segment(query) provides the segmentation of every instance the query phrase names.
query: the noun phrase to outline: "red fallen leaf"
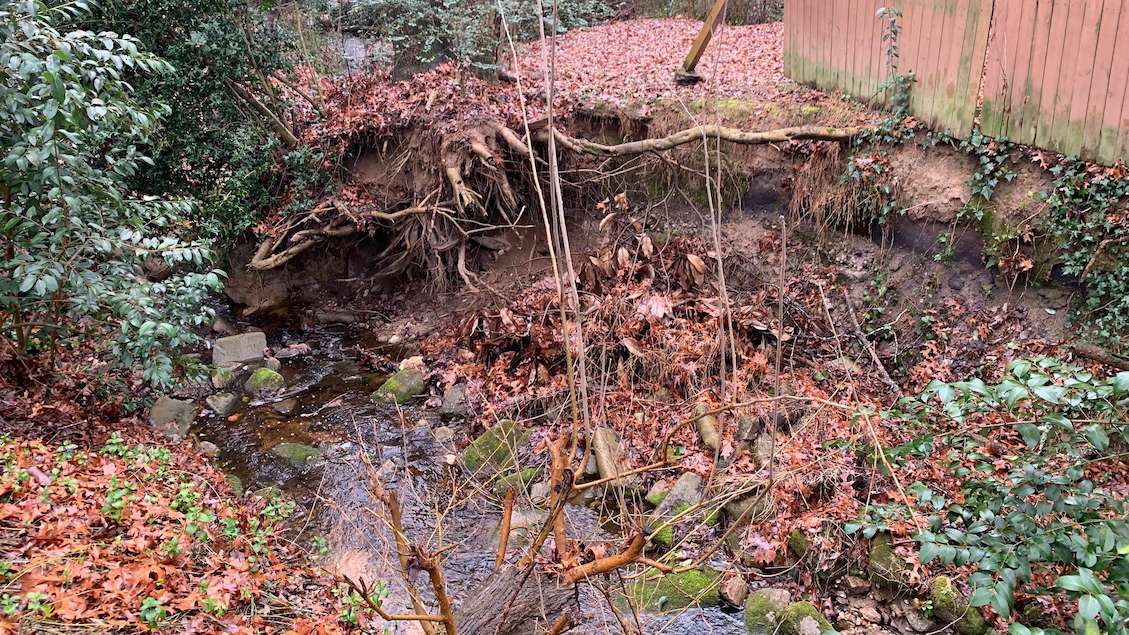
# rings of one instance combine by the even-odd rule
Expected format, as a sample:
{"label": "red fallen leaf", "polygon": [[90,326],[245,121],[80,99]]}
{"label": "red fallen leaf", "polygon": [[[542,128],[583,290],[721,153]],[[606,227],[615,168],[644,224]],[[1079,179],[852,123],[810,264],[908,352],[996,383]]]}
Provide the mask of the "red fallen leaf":
{"label": "red fallen leaf", "polygon": [[239,421],[241,417],[241,413],[236,413],[227,417],[227,421],[231,423],[234,423]]}
{"label": "red fallen leaf", "polygon": [[651,294],[638,305],[637,310],[639,314],[649,319],[660,321],[673,314],[673,305],[669,297],[663,294]]}

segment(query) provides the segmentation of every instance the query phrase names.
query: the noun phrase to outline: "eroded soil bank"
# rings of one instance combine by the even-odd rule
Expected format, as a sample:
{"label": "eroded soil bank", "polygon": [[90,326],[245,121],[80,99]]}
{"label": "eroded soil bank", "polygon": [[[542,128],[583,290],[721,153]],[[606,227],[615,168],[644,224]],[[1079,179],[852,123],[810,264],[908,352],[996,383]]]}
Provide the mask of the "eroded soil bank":
{"label": "eroded soil bank", "polygon": [[[661,567],[695,563],[694,572],[652,579],[655,568],[627,567],[618,578],[582,586],[566,610],[582,632],[801,632],[824,619],[844,633],[941,633],[953,626],[923,607],[932,600],[902,525],[863,541],[842,530],[870,504],[896,498],[895,475],[866,460],[876,445],[889,448],[908,440],[903,430],[866,427],[827,403],[882,404],[935,378],[958,378],[996,365],[1017,351],[1042,352],[1061,342],[1069,290],[1051,286],[1030,287],[984,266],[984,237],[976,230],[919,215],[853,231],[812,222],[790,211],[788,179],[777,158],[718,224],[718,254],[707,217],[695,209],[622,196],[588,209],[571,209],[569,231],[584,316],[588,426],[573,457],[582,487],[562,509],[574,565],[617,553],[635,531],[648,535],[646,554]],[[309,255],[284,273],[234,275],[232,294],[245,316],[217,325],[237,335],[264,329],[272,358],[246,363],[277,365],[286,387],[265,396],[239,395],[249,369],[228,378],[236,405],[194,424],[194,435],[219,447],[219,460],[244,488],[280,487],[307,511],[306,533],[328,537],[327,568],[352,578],[388,583],[388,610],[411,611],[409,586],[434,605],[426,575],[411,566],[403,576],[383,494],[394,491],[403,509],[402,527],[410,542],[440,553],[450,595],[459,610],[494,610],[475,595],[494,575],[506,489],[517,492],[506,559],[514,561],[551,515],[549,443],[572,428],[560,315],[542,228],[534,224],[486,242],[474,270],[477,289],[438,293],[423,284],[395,284],[365,275],[365,242]],[[554,537],[540,551],[549,572],[560,569]],[[521,632],[541,632],[555,616],[532,616]],[[732,331],[720,317],[723,292],[734,308]],[[698,417],[728,401],[747,401],[748,405]],[[924,477],[907,467],[901,483]],[[264,288],[273,298],[247,299]],[[772,394],[803,397],[780,403]],[[779,385],[774,361],[779,340]]]}

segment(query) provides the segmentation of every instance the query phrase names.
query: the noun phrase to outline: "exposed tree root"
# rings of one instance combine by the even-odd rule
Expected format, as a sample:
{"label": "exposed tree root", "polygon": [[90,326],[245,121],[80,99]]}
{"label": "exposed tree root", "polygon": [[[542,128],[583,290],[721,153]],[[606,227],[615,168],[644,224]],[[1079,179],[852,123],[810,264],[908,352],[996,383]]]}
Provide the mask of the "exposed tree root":
{"label": "exposed tree root", "polygon": [[756,145],[807,140],[838,141],[849,141],[863,132],[865,128],[857,127],[839,128],[810,126],[792,127],[760,132],[753,132],[713,125],[703,125],[687,129],[662,138],[646,139],[614,145],[606,145],[572,137],[558,129],[554,130],[556,138],[561,145],[574,152],[592,154],[598,156],[622,156],[670,150],[684,144],[700,141],[705,138],[716,139],[743,145]]}
{"label": "exposed tree root", "polygon": [[[527,164],[536,153],[517,132],[497,121],[476,124],[463,132],[429,141],[427,130],[410,139],[384,139],[383,146],[386,150],[390,142],[403,151],[393,159],[397,174],[407,175],[408,190],[382,203],[384,210],[357,209],[340,195],[327,199],[262,242],[248,266],[257,271],[277,268],[326,240],[372,231],[373,223],[382,225],[390,241],[377,264],[379,277],[397,275],[414,266],[441,280],[456,275],[468,286],[475,287],[475,277],[467,263],[467,238],[476,234],[514,226],[509,217],[522,208],[523,192],[534,178]],[[709,138],[745,145],[780,143],[806,140],[845,141],[855,138],[866,129],[858,127],[837,128],[809,126],[754,132],[705,124],[666,136],[607,146],[554,129],[555,140],[570,153],[608,158],[660,153]],[[540,142],[547,142],[550,129],[541,126],[533,135]],[[375,198],[368,192],[351,199],[356,201]]]}

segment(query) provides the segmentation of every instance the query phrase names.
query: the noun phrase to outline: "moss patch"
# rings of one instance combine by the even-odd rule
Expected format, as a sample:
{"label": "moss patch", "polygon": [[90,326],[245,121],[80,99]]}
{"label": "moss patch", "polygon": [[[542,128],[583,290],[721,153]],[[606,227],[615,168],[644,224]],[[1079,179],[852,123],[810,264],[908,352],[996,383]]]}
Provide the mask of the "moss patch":
{"label": "moss patch", "polygon": [[790,549],[797,557],[802,559],[808,554],[810,547],[809,539],[801,529],[797,528],[791,531],[788,537],[787,543]]}
{"label": "moss patch", "polygon": [[941,621],[952,624],[953,629],[962,635],[983,635],[989,631],[988,624],[978,609],[969,606],[968,602],[959,591],[953,585],[951,579],[945,576],[939,576],[933,582],[930,589],[930,597],[933,607],[934,615]]}
{"label": "moss patch", "polygon": [[651,611],[666,611],[679,610],[692,606],[711,607],[720,604],[719,588],[721,573],[708,569],[661,576],[657,576],[641,580],[628,587],[628,595],[637,606]]}
{"label": "moss patch", "polygon": [[770,588],[752,591],[745,602],[744,619],[747,630],[751,633],[770,633],[775,631],[777,623],[782,611],[788,604],[790,598],[787,590]]}
{"label": "moss patch", "polygon": [[271,453],[283,459],[293,466],[298,467],[304,466],[311,459],[321,457],[322,451],[315,447],[305,444],[290,442],[283,442],[271,448]]}
{"label": "moss patch", "polygon": [[263,367],[255,370],[244,384],[244,390],[252,396],[259,397],[263,395],[280,391],[285,387],[285,381],[281,374],[268,368]]}
{"label": "moss patch", "polygon": [[530,467],[519,471],[501,476],[495,481],[494,492],[498,497],[504,497],[511,487],[517,492],[522,493],[527,492],[530,484],[542,476],[543,470],[539,467]]}
{"label": "moss patch", "polygon": [[426,391],[426,380],[422,372],[414,368],[406,368],[400,370],[388,377],[385,381],[371,396],[372,402],[392,402],[398,404],[403,404]]}
{"label": "moss patch", "polygon": [[782,635],[799,635],[810,632],[810,628],[805,628],[805,624],[813,620],[818,627],[820,633],[832,630],[832,625],[811,602],[805,601],[791,603],[780,612],[778,632]]}
{"label": "moss patch", "polygon": [[887,534],[878,534],[872,539],[869,560],[869,567],[870,577],[873,582],[887,586],[904,586],[906,579],[906,562],[894,552],[891,537]]}
{"label": "moss patch", "polygon": [[476,472],[488,465],[492,465],[502,467],[513,466],[515,458],[515,450],[527,442],[530,432],[522,428],[515,422],[511,420],[502,420],[476,438],[463,452],[463,464],[469,472]]}

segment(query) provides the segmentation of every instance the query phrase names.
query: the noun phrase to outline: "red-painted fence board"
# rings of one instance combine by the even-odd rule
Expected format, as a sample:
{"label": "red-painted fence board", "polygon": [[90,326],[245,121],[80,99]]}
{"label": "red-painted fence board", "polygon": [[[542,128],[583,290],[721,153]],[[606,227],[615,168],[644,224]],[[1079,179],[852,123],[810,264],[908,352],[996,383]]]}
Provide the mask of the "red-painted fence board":
{"label": "red-painted fence board", "polygon": [[1129,0],[832,0],[785,0],[785,71],[790,78],[828,90],[842,91],[877,105],[887,105],[888,95],[878,90],[889,73],[883,37],[886,22],[874,14],[882,6],[900,9],[899,71],[914,73],[916,80],[911,93],[912,114],[934,127],[964,136],[978,124],[984,133],[1105,163],[1129,159]]}

